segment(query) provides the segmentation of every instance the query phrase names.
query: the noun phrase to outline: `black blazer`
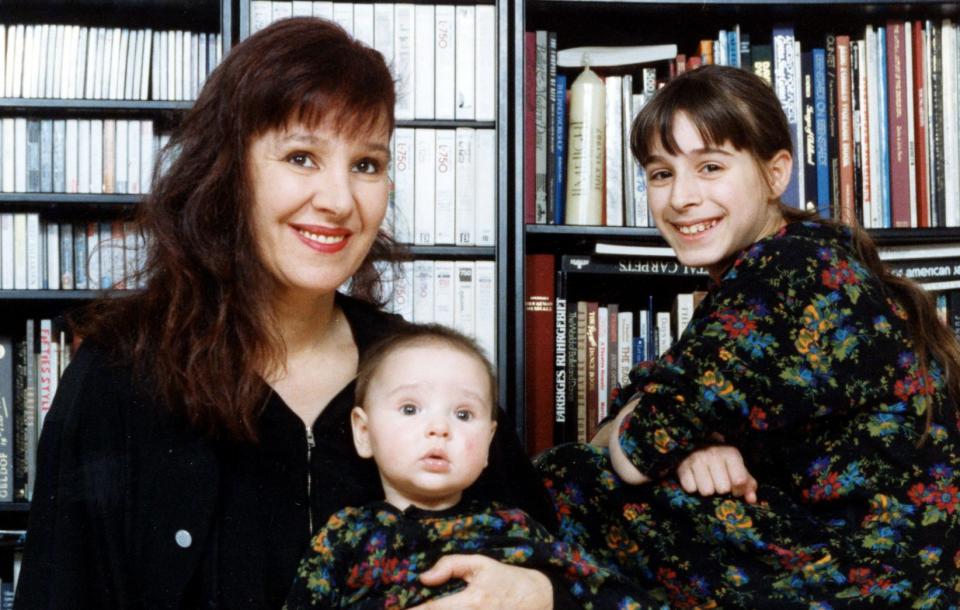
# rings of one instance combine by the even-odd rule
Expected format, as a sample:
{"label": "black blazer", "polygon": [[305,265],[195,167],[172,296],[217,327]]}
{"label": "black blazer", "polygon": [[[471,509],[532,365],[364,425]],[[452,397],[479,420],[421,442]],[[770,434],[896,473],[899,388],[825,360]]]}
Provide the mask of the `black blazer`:
{"label": "black blazer", "polygon": [[[129,366],[115,363],[103,349],[88,341],[79,351],[65,373],[43,428],[38,451],[38,473],[33,495],[26,548],[16,596],[17,610],[48,608],[181,608],[188,603],[185,594],[198,572],[216,516],[219,475],[218,455],[212,444],[169,414],[148,392],[144,383],[135,383]],[[500,422],[491,452],[490,465],[469,495],[494,499],[522,508],[551,527],[555,525],[551,506],[538,476],[520,446],[509,422]],[[353,299],[338,298],[352,326],[361,356],[372,341],[388,333],[400,320]]]}

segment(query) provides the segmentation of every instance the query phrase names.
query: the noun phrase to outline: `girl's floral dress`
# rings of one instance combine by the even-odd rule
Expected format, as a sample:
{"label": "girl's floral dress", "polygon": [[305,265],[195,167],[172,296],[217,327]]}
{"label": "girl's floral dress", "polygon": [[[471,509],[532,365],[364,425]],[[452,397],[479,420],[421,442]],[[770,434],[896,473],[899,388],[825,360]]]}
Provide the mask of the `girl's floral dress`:
{"label": "girl's floral dress", "polygon": [[482,554],[508,564],[538,569],[563,588],[568,607],[602,610],[636,610],[657,607],[639,603],[631,594],[645,595],[639,588],[615,573],[601,567],[578,546],[559,541],[522,510],[473,501],[442,511],[428,511],[413,507],[402,511],[385,502],[378,502],[362,508],[347,508],[333,515],[314,538],[307,556],[301,562],[285,608],[341,608],[364,609],[407,608],[464,588],[463,580],[453,579],[441,587],[429,588],[420,583],[419,576],[446,554]]}
{"label": "girl's floral dress", "polygon": [[[908,335],[905,315],[853,252],[849,230],[813,222],[794,223],[744,251],[699,307],[685,333],[661,359],[634,369],[620,404],[639,391],[640,403],[622,425],[620,443],[634,465],[657,481],[642,486],[626,486],[611,472],[607,452],[580,445],[561,446],[543,455],[538,464],[553,497],[561,523],[561,538],[580,544],[675,608],[957,608],[960,597],[960,416],[945,392],[942,370],[934,362],[923,375]],[[739,449],[759,485],[760,504],[750,505],[730,496],[704,497],[685,493],[674,478],[677,465],[696,448],[710,444],[714,432]],[[933,407],[932,424],[927,432],[926,402]]]}

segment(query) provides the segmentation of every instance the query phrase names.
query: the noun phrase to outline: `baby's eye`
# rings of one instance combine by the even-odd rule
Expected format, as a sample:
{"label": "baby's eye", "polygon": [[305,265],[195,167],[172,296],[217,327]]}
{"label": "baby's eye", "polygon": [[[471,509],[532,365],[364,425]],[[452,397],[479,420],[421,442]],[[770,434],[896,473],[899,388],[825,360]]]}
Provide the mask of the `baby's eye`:
{"label": "baby's eye", "polygon": [[355,164],[355,169],[358,173],[369,174],[378,174],[381,170],[381,165],[378,161],[371,159],[364,159]]}
{"label": "baby's eye", "polygon": [[473,413],[468,409],[458,409],[455,414],[458,419],[462,421],[470,421],[473,417]]}
{"label": "baby's eye", "polygon": [[287,161],[292,164],[302,167],[306,167],[310,168],[317,167],[312,158],[309,154],[302,152],[295,152],[287,156]]}
{"label": "baby's eye", "polygon": [[405,404],[400,407],[401,413],[405,415],[415,415],[418,411],[418,406],[411,404]]}

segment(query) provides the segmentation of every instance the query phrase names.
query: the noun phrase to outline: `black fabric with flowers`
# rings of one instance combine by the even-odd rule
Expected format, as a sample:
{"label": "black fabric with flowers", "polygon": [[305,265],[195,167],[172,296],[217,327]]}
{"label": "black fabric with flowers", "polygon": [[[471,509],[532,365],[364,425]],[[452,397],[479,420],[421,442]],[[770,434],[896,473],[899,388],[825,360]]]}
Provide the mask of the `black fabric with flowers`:
{"label": "black fabric with flowers", "polygon": [[[638,470],[659,479],[637,487],[626,486],[611,472],[607,452],[573,444],[545,453],[538,464],[557,507],[563,540],[579,543],[677,608],[839,608],[844,607],[957,608],[960,588],[960,416],[945,391],[942,369],[934,362],[924,376],[908,335],[905,314],[853,252],[848,229],[809,222],[791,224],[739,254],[733,265],[698,308],[687,330],[664,356],[631,372],[631,386],[620,393],[620,405],[639,391],[640,403],[622,425],[620,443]],[[729,497],[704,497],[686,494],[675,480],[675,466],[694,450],[710,443],[716,432],[741,451],[749,469],[761,484],[757,506]],[[925,437],[927,398],[933,409],[933,424]]]}
{"label": "black fabric with flowers", "polygon": [[304,608],[340,608],[365,609],[408,608],[465,587],[463,580],[453,579],[440,587],[430,588],[420,584],[419,577],[444,555],[463,553],[484,555],[508,564],[536,569],[565,584],[578,607],[586,609],[637,609],[651,607],[639,604],[631,594],[638,590],[615,573],[599,567],[592,558],[576,546],[559,541],[521,510],[505,508],[495,503],[466,502],[445,511],[428,511],[412,507],[403,512],[384,501],[361,508],[346,508],[333,515],[312,541],[310,550],[300,565],[285,607],[289,610]]}

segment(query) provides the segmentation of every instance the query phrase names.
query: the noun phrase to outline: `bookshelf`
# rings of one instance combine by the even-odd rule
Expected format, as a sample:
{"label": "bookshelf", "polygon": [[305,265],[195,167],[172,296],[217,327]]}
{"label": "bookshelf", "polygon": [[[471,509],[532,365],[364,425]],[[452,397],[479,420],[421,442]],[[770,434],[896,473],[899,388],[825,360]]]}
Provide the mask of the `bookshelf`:
{"label": "bookshelf", "polygon": [[[510,18],[514,26],[510,33],[511,125],[509,180],[511,201],[508,239],[513,261],[510,277],[508,330],[510,359],[503,380],[511,391],[510,401],[521,406],[520,435],[544,430],[544,401],[531,400],[526,364],[537,358],[536,350],[531,354],[525,308],[527,289],[536,284],[536,272],[526,267],[530,255],[554,255],[556,270],[563,255],[593,256],[597,244],[662,247],[666,245],[652,226],[575,226],[528,223],[525,218],[531,175],[525,172],[525,160],[530,158],[530,134],[525,106],[527,59],[525,55],[525,33],[540,31],[555,32],[557,50],[586,46],[677,45],[677,53],[696,55],[701,39],[716,39],[719,29],[739,26],[740,32],[748,34],[752,45],[770,44],[774,26],[789,23],[804,51],[823,46],[825,34],[849,35],[852,40],[863,39],[866,26],[883,27],[890,21],[950,20],[956,25],[960,11],[956,3],[929,1],[912,2],[803,0],[791,2],[757,0],[704,2],[694,1],[661,2],[648,0],[528,0],[513,4]],[[880,248],[902,248],[929,244],[960,245],[960,227],[941,224],[920,228],[869,228]],[[654,275],[632,276],[632,287],[666,302],[673,292],[697,284],[693,279]],[[632,74],[634,94],[642,89],[641,67],[657,67],[657,81],[669,78],[668,61],[598,71],[601,76]],[[602,295],[616,279],[606,283],[596,277],[579,276],[567,280],[571,298],[586,298],[592,290]],[[557,74],[567,75],[567,90],[580,69],[557,68]]]}

